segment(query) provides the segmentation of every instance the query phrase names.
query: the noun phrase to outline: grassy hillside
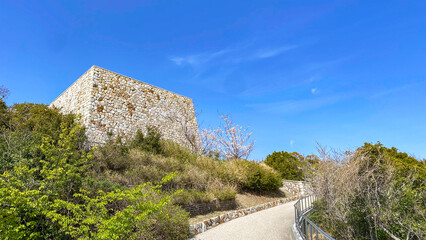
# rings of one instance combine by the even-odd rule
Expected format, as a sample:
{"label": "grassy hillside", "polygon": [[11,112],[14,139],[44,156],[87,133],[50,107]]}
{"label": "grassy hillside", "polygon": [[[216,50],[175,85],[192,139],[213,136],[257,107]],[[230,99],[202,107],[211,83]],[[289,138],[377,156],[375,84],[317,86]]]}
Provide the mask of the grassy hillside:
{"label": "grassy hillside", "polygon": [[233,199],[238,192],[250,191],[261,192],[277,189],[281,184],[278,174],[269,167],[263,164],[240,159],[232,160],[222,160],[194,154],[173,142],[164,140],[152,127],[146,135],[138,133],[136,137],[125,142],[121,139],[112,139],[104,146],[85,150],[85,131],[78,123],[76,115],[61,115],[57,109],[49,109],[46,105],[24,103],[8,107],[0,100],[0,175],[0,235],[8,239],[177,239],[186,239],[188,235],[188,214],[179,207],[182,205],[216,199]]}

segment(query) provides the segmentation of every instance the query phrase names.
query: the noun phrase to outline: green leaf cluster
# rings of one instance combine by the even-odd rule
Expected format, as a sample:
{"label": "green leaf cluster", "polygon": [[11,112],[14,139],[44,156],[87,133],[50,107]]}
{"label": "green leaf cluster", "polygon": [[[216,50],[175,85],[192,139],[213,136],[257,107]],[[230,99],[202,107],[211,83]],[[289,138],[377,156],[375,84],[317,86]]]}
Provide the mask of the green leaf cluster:
{"label": "green leaf cluster", "polygon": [[298,180],[300,181],[304,179],[304,171],[307,165],[303,156],[295,152],[290,153],[283,151],[280,152],[274,152],[268,155],[265,160],[265,164],[269,166],[278,171],[283,179],[292,180]]}

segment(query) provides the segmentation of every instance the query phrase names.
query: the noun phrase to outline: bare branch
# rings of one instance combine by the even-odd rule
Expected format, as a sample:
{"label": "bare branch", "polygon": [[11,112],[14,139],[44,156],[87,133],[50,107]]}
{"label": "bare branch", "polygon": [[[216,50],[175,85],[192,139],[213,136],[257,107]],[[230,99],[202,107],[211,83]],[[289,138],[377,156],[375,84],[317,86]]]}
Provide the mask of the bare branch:
{"label": "bare branch", "polygon": [[4,86],[0,86],[0,99],[4,99],[8,97],[6,96],[8,96],[10,92],[9,93],[9,89],[5,88]]}

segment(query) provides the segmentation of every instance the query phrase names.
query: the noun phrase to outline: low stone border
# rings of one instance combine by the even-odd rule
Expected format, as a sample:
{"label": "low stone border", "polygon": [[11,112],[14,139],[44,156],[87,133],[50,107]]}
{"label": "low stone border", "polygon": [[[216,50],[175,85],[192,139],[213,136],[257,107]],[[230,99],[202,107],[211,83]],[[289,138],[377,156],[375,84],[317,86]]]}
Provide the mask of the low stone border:
{"label": "low stone border", "polygon": [[292,196],[294,197],[285,198],[278,200],[262,204],[256,206],[238,210],[217,216],[192,225],[191,224],[189,228],[191,236],[199,234],[217,226],[221,224],[232,220],[238,218],[257,212],[277,206],[292,201],[297,200],[301,196]]}
{"label": "low stone border", "polygon": [[237,206],[236,200],[234,199],[230,199],[232,200],[214,200],[209,202],[195,203],[182,206],[182,208],[188,212],[189,212],[191,217],[198,215],[202,215],[216,211],[230,211],[234,210]]}

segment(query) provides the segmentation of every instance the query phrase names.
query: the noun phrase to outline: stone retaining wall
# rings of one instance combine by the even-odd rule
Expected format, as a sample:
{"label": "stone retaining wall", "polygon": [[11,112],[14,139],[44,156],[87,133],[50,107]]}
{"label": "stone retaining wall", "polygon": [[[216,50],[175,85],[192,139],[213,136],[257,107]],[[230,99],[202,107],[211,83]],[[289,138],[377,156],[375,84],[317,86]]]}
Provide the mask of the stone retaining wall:
{"label": "stone retaining wall", "polygon": [[237,205],[235,199],[231,199],[233,200],[219,200],[208,202],[207,202],[191,204],[181,207],[185,210],[190,213],[191,217],[198,215],[203,215],[211,212],[218,211],[223,211],[235,209]]}
{"label": "stone retaining wall", "polygon": [[304,196],[312,194],[312,190],[311,185],[307,182],[303,181],[287,180],[283,180],[283,187],[281,187],[281,191],[282,190],[285,192],[290,194],[290,196]]}
{"label": "stone retaining wall", "polygon": [[85,126],[88,140],[91,145],[103,145],[109,138],[109,132],[113,137],[133,138],[138,129],[146,134],[146,126],[156,126],[162,134],[164,138],[172,140],[193,150],[198,150],[201,146],[201,142],[193,104],[191,99],[113,72],[99,67],[93,66],[57,98],[49,105],[60,108],[65,113],[81,114],[81,123]]}

